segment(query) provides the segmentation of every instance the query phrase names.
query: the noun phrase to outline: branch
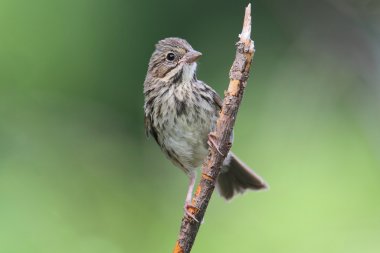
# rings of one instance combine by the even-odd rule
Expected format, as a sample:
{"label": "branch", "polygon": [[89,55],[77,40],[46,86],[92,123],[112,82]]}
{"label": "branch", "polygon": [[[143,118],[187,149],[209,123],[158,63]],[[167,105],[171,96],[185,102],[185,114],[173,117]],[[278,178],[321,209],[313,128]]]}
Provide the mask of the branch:
{"label": "branch", "polygon": [[[216,147],[210,146],[208,156],[203,163],[201,180],[198,185],[192,203],[194,207],[190,207],[189,211],[195,216],[198,221],[202,221],[215,186],[216,180],[219,174],[221,166],[231,147],[230,139],[233,129],[237,114],[243,95],[244,89],[246,86],[252,60],[254,53],[254,42],[250,39],[251,31],[251,3],[246,8],[242,32],[239,36],[240,40],[236,44],[237,47],[235,59],[229,74],[230,80],[228,90],[226,91],[220,116],[217,121],[216,131],[211,134]],[[174,253],[186,253],[190,252],[201,224],[190,218],[185,215],[182,219],[179,237],[174,248]]]}

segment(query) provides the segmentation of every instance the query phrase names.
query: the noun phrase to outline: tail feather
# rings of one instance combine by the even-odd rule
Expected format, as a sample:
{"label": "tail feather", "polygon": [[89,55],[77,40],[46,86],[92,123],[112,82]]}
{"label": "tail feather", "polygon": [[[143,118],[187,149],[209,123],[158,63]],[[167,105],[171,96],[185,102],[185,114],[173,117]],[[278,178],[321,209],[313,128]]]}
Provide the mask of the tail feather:
{"label": "tail feather", "polygon": [[238,193],[243,193],[247,189],[258,190],[267,189],[268,187],[262,178],[254,172],[246,165],[231,152],[230,152],[224,163],[222,167],[221,172],[217,180],[217,188],[221,196],[228,200]]}

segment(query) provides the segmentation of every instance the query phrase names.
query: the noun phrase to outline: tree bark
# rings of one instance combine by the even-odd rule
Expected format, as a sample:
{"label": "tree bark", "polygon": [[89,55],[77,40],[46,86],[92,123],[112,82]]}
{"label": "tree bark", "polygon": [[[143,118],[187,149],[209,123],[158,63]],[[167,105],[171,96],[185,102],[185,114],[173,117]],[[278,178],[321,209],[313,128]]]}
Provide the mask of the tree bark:
{"label": "tree bark", "polygon": [[[219,118],[218,118],[215,132],[211,133],[209,137],[211,145],[209,149],[209,153],[202,166],[202,177],[196,189],[192,202],[193,207],[189,207],[189,211],[195,216],[198,221],[202,221],[215,186],[216,181],[222,164],[231,147],[230,139],[238,111],[248,79],[252,60],[254,53],[254,42],[250,39],[251,31],[251,3],[246,8],[242,32],[239,36],[240,40],[236,43],[236,55],[229,74],[230,80],[229,86],[226,92]],[[187,216],[183,216],[179,236],[174,249],[173,253],[186,253],[190,252],[193,245],[201,223]]]}

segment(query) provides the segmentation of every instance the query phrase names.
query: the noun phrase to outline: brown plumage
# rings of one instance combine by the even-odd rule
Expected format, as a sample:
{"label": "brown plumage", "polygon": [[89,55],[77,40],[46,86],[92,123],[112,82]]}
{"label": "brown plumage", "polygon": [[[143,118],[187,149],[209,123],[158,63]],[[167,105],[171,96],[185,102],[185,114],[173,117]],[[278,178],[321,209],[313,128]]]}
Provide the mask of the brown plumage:
{"label": "brown plumage", "polygon": [[[145,126],[147,134],[153,136],[161,149],[174,164],[181,169],[189,176],[190,182],[185,204],[185,208],[190,205],[192,193],[196,177],[196,171],[208,153],[208,134],[215,129],[216,122],[222,105],[222,101],[217,93],[211,87],[196,78],[197,59],[202,55],[193,49],[187,41],[179,38],[167,38],[158,42],[150,60],[147,74],[144,85],[145,102],[144,106],[145,116]],[[259,190],[267,187],[264,181],[230,152],[224,163],[217,182],[217,188],[222,196],[227,199],[231,198],[237,193],[242,193],[245,189]]]}

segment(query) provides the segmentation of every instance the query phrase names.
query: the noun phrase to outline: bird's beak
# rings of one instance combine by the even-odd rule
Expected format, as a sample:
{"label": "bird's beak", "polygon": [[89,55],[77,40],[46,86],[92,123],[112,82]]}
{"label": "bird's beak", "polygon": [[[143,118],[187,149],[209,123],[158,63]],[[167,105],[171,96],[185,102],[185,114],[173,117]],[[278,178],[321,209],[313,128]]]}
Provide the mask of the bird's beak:
{"label": "bird's beak", "polygon": [[201,53],[197,51],[193,50],[185,54],[184,59],[183,59],[186,63],[190,63],[189,64],[194,62],[199,58],[200,58],[201,55],[202,57],[202,53]]}

